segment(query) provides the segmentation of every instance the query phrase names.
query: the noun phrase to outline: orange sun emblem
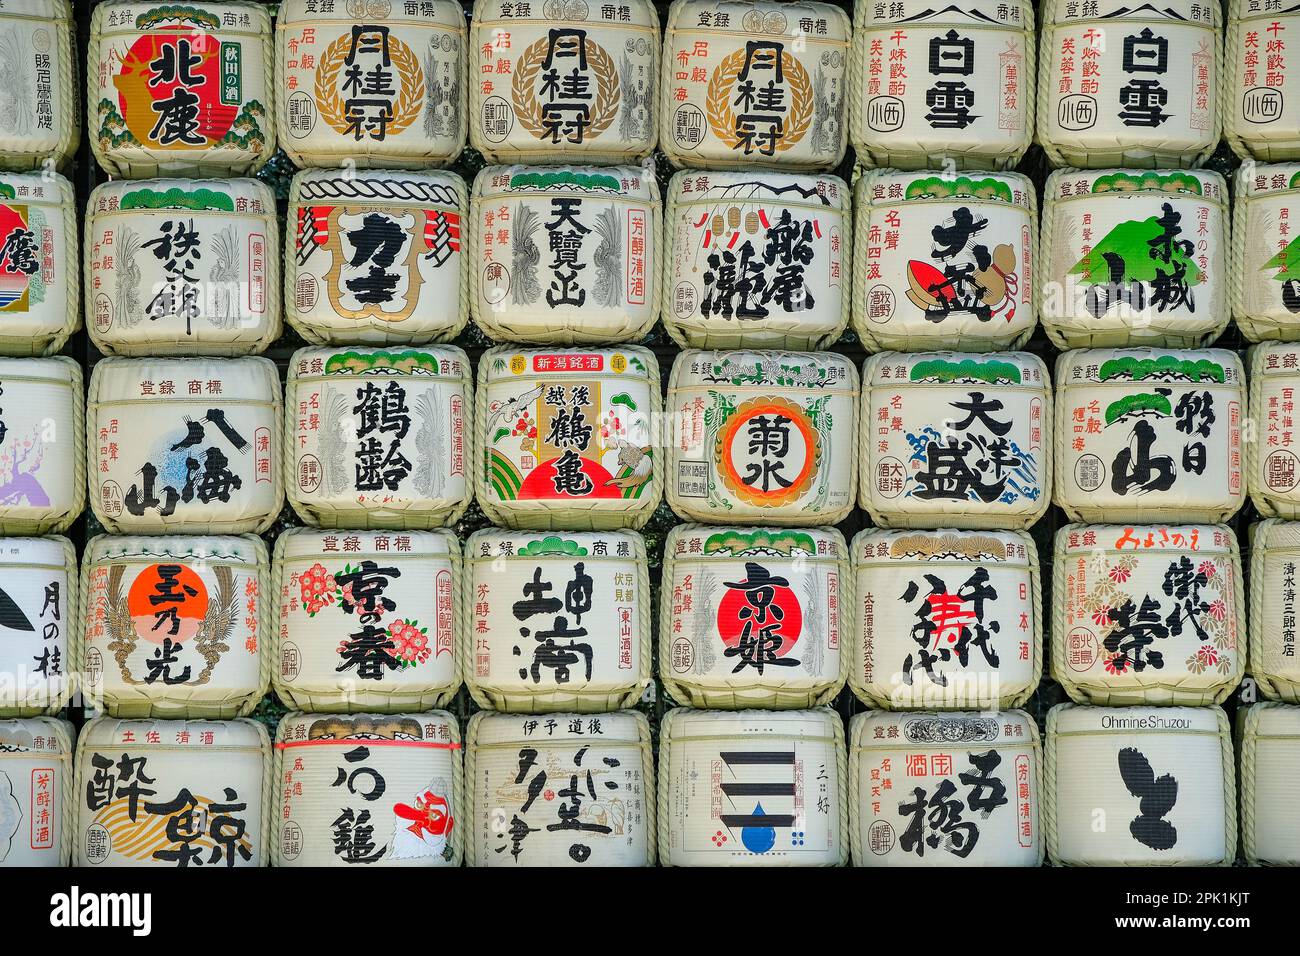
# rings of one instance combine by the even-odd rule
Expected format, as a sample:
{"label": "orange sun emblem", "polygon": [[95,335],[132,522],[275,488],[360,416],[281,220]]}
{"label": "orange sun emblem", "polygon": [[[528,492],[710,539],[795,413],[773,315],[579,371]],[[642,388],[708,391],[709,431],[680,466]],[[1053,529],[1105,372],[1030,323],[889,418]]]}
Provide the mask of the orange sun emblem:
{"label": "orange sun emblem", "polygon": [[128,594],[128,608],[137,634],[143,639],[160,645],[167,639],[182,644],[198,632],[208,608],[208,591],[200,576],[191,568],[178,564],[155,564],[144,568],[131,584]]}

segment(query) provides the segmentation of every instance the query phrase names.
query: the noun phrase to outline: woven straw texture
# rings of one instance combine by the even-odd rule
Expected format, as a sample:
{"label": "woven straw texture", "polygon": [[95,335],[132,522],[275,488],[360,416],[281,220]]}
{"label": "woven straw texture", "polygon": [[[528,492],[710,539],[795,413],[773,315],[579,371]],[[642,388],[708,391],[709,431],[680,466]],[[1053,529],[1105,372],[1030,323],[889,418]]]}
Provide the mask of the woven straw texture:
{"label": "woven straw texture", "polygon": [[[1280,301],[1282,285],[1278,278],[1279,268],[1266,265],[1278,251],[1275,239],[1285,235],[1282,229],[1293,212],[1300,215],[1300,189],[1290,188],[1254,194],[1253,181],[1258,177],[1284,176],[1289,183],[1300,170],[1300,163],[1263,166],[1247,163],[1239,168],[1234,180],[1231,235],[1236,238],[1228,247],[1230,315],[1245,338],[1251,342],[1300,340],[1300,315],[1293,313]],[[1261,283],[1279,293],[1265,296],[1275,308],[1253,307],[1247,301],[1253,291],[1258,291]],[[1252,223],[1252,212],[1263,206],[1271,206],[1280,201],[1289,218],[1285,224],[1275,213],[1263,211],[1256,213],[1262,218]]]}
{"label": "woven straw texture", "polygon": [[1297,659],[1287,653],[1283,637],[1285,601],[1279,600],[1286,589],[1287,574],[1279,563],[1300,562],[1300,524],[1270,519],[1252,525],[1249,530],[1250,577],[1248,627],[1249,651],[1249,672],[1264,698],[1300,704],[1300,666],[1292,668],[1287,665]]}
{"label": "woven straw texture", "polygon": [[[8,707],[0,697],[0,718],[9,717],[27,718],[57,715],[60,709],[71,701],[77,688],[80,669],[72,665],[74,649],[84,626],[79,599],[80,584],[76,548],[72,541],[62,536],[51,536],[44,538],[0,538],[0,544],[16,553],[17,557],[0,565],[6,575],[14,569],[43,567],[53,570],[53,566],[40,564],[29,557],[33,546],[56,545],[62,553],[62,566],[66,575],[60,582],[66,614],[59,623],[61,627],[64,687],[51,700],[48,689],[35,700],[25,696]],[[40,618],[40,605],[25,609],[29,618]],[[15,693],[23,687],[20,679],[12,688]],[[5,593],[12,599],[12,587]]]}
{"label": "woven straw texture", "polygon": [[1228,14],[1223,52],[1223,94],[1219,99],[1220,124],[1223,137],[1235,154],[1243,160],[1254,160],[1264,163],[1300,159],[1300,123],[1295,122],[1294,111],[1287,110],[1275,121],[1266,125],[1247,122],[1242,114],[1244,92],[1241,73],[1245,35],[1249,32],[1263,31],[1274,22],[1283,23],[1282,30],[1296,29],[1297,20],[1270,8],[1251,16],[1248,11],[1250,0],[1227,0]]}
{"label": "woven straw texture", "polygon": [[[52,131],[47,137],[15,137],[11,131],[0,132],[0,170],[26,171],[40,168],[48,160],[52,160],[55,167],[64,167],[77,150],[81,142],[81,112],[79,78],[80,64],[72,18],[73,13],[70,0],[37,0],[30,8],[43,10],[40,20],[46,28],[53,30],[54,37],[50,45],[52,81],[57,86],[59,107],[56,115],[51,117]],[[0,13],[0,28],[9,17]],[[27,18],[15,10],[14,16]]]}
{"label": "woven straw texture", "polygon": [[1240,785],[1240,817],[1243,856],[1249,864],[1292,866],[1300,864],[1300,843],[1297,839],[1291,797],[1300,781],[1300,708],[1274,702],[1261,702],[1239,710],[1236,725],[1236,739]]}
{"label": "woven straw texture", "polygon": [[[60,778],[60,787],[56,796],[59,832],[58,847],[50,847],[55,851],[47,866],[68,866],[71,855],[76,816],[73,760],[75,731],[71,723],[49,716],[37,716],[18,720],[0,720],[0,738],[4,738],[15,732],[56,738],[58,747],[58,754],[36,754],[34,762],[45,765],[56,761]],[[0,776],[7,764],[12,767],[17,762],[33,761],[33,753],[0,748]],[[8,864],[13,866],[13,857],[8,857]],[[28,794],[20,794],[21,798],[26,798]],[[19,843],[18,850],[24,849]]]}
{"label": "woven straw texture", "polygon": [[[31,509],[23,507],[0,507],[0,534],[13,535],[62,534],[73,524],[85,509],[87,490],[87,440],[83,372],[76,360],[62,355],[41,360],[41,370],[49,375],[32,378],[33,382],[54,383],[69,390],[72,452],[72,475],[61,477],[60,486],[46,486],[52,502],[47,510],[33,513]],[[4,375],[8,401],[12,402],[21,394],[14,386],[23,375]],[[25,373],[35,371],[36,362],[19,363]]]}
{"label": "woven straw texture", "polygon": [[[56,173],[41,174],[42,182],[58,190],[57,211],[45,203],[27,199],[28,204],[41,205],[47,215],[61,220],[61,246],[55,248],[54,257],[62,274],[56,276],[66,303],[66,312],[55,326],[49,326],[33,334],[30,330],[21,333],[8,326],[0,326],[0,355],[27,356],[52,356],[59,352],[82,324],[80,294],[81,286],[77,276],[81,230],[78,220],[75,192],[71,182]],[[19,178],[0,177],[15,182],[22,182]]]}

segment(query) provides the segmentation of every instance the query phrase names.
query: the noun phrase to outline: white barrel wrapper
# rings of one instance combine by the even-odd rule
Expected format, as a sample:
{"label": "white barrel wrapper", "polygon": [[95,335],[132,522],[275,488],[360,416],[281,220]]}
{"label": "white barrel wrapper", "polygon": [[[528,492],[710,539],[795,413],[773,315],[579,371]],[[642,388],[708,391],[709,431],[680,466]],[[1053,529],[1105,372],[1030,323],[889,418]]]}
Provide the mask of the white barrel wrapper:
{"label": "white barrel wrapper", "polygon": [[304,522],[321,527],[384,528],[435,528],[457,521],[474,495],[467,471],[473,459],[473,394],[468,356],[456,346],[425,347],[301,349],[291,357],[286,387],[284,459],[289,502]]}
{"label": "white barrel wrapper", "polygon": [[1250,526],[1249,533],[1250,579],[1249,598],[1249,671],[1262,697],[1300,704],[1300,656],[1297,652],[1297,569],[1300,565],[1300,523],[1267,520]]}
{"label": "white barrel wrapper", "polygon": [[1234,531],[1224,525],[1070,525],[1057,530],[1053,573],[1052,674],[1075,702],[1118,706],[1144,704],[1204,705],[1223,702],[1242,679],[1246,654],[1246,606],[1239,550]]}
{"label": "white barrel wrapper", "polygon": [[71,0],[10,0],[0,14],[0,49],[9,70],[4,88],[0,90],[0,114],[6,116],[5,128],[0,137],[0,169],[31,170],[52,159],[54,166],[63,166],[77,150],[81,140],[80,92],[78,88],[79,59]]}
{"label": "white barrel wrapper", "polygon": [[854,716],[849,729],[850,830],[854,865],[868,867],[1037,866],[1042,863],[1045,845],[1040,818],[1043,795],[1039,734],[1033,719],[1021,710],[943,713],[874,711]]}
{"label": "white barrel wrapper", "polygon": [[[23,355],[53,354],[63,348],[71,334],[81,327],[79,233],[73,184],[53,171],[39,174],[0,174],[0,354]],[[4,13],[0,11],[0,50],[4,44]],[[0,169],[5,164],[0,152]]]}
{"label": "white barrel wrapper", "polygon": [[1240,804],[1243,854],[1248,863],[1290,866],[1300,865],[1300,831],[1295,827],[1292,797],[1300,780],[1300,708],[1280,703],[1264,702],[1244,708],[1238,717],[1238,745],[1240,772]]}
{"label": "white barrel wrapper", "polygon": [[470,719],[467,732],[466,785],[472,805],[467,843],[467,864],[479,867],[629,867],[654,865],[656,846],[655,776],[648,719],[638,711],[597,714],[556,713],[536,716],[478,713]]}
{"label": "white barrel wrapper", "polygon": [[851,597],[847,546],[841,534],[833,528],[792,529],[694,525],[678,525],[665,538],[660,601],[659,676],[673,698],[689,706],[728,709],[755,707],[789,709],[830,703],[842,689],[847,675],[848,655],[842,646],[849,629]]}
{"label": "white barrel wrapper", "polygon": [[216,869],[266,865],[270,822],[275,810],[274,769],[269,736],[263,724],[247,718],[226,721],[186,720],[124,720],[102,717],[85,724],[77,741],[75,797],[77,808],[73,865],[120,867],[196,867]]}
{"label": "white barrel wrapper", "polygon": [[273,675],[275,690],[285,705],[313,712],[417,712],[446,705],[460,687],[459,634],[462,622],[459,604],[460,544],[450,531],[324,531],[291,527],[276,539],[272,586],[279,600],[278,658]]}
{"label": "white barrel wrapper", "polygon": [[1022,707],[1038,686],[1043,664],[1043,630],[1039,562],[1036,546],[1028,533],[1013,531],[919,531],[870,529],[860,532],[852,541],[853,583],[852,653],[848,681],[855,694],[870,706],[894,710],[914,708],[943,709]]}
{"label": "white barrel wrapper", "polygon": [[455,717],[442,711],[414,714],[323,715],[291,712],[280,721],[275,740],[276,815],[271,828],[271,862],[278,867],[337,867],[365,871],[371,868],[456,866],[460,863],[465,826],[459,728]]}
{"label": "white barrel wrapper", "polygon": [[65,531],[84,510],[86,499],[86,441],[83,375],[80,364],[72,357],[58,356],[47,358],[20,359],[0,358],[0,491],[0,531],[9,534],[38,534]]}
{"label": "white barrel wrapper", "polygon": [[1295,8],[1260,0],[1229,0],[1227,31],[1224,46],[1224,87],[1223,136],[1238,156],[1263,162],[1300,159],[1300,123],[1294,111],[1295,100],[1300,97],[1295,70],[1289,70],[1289,38],[1300,30],[1300,19]]}
{"label": "white barrel wrapper", "polygon": [[80,628],[78,596],[79,582],[76,548],[68,538],[54,536],[38,538],[0,538],[0,588],[4,609],[0,616],[0,716],[30,717],[55,714],[70,698],[77,680],[72,652]]}
{"label": "white barrel wrapper", "polygon": [[1047,370],[1041,358],[1023,351],[976,355],[954,352],[905,353],[883,352],[870,357],[864,366],[860,445],[860,502],[878,526],[889,527],[1026,528],[1047,512],[1050,500],[1052,465],[1052,398]]}
{"label": "white barrel wrapper", "polygon": [[1047,715],[1045,754],[1045,813],[1048,854],[1057,865],[1118,866],[1205,866],[1231,864],[1237,844],[1237,813],[1232,744],[1226,715],[1219,707],[1102,707],[1062,704],[1052,708]]}
{"label": "white barrel wrapper", "polygon": [[1249,161],[1241,166],[1236,175],[1232,216],[1233,241],[1228,259],[1230,308],[1232,317],[1244,336],[1252,342],[1273,340],[1300,341],[1300,245],[1292,235],[1292,218],[1300,216],[1300,163],[1258,164]]}
{"label": "white barrel wrapper", "polygon": [[29,719],[0,720],[0,867],[63,867],[68,865],[74,828],[73,727],[69,722],[48,717],[34,717]]}
{"label": "white barrel wrapper", "polygon": [[1251,349],[1247,356],[1250,365],[1248,406],[1255,414],[1253,440],[1245,441],[1247,490],[1256,508],[1264,517],[1300,518],[1300,438],[1295,429],[1295,396],[1300,383],[1300,344],[1285,342],[1264,342]]}
{"label": "white barrel wrapper", "polygon": [[465,89],[466,85],[465,18],[461,5],[451,0],[423,0],[419,3],[320,3],[313,0],[289,0],[280,4],[276,19],[276,128],[279,143],[298,167],[339,165],[349,160],[363,167],[425,168],[453,163],[464,147],[466,132]]}
{"label": "white barrel wrapper", "polygon": [[551,533],[481,529],[470,536],[465,545],[467,567],[461,591],[461,656],[469,692],[479,706],[517,714],[561,711],[598,712],[636,705],[651,680],[651,602],[646,546],[640,533],[625,531]]}

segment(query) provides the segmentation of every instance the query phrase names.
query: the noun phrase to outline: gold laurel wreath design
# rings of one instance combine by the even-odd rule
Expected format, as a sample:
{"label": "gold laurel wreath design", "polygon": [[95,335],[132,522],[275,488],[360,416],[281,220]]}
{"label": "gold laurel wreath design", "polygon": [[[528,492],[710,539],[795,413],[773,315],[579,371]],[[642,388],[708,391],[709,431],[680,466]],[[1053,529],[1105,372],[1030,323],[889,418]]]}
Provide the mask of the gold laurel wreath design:
{"label": "gold laurel wreath design", "polygon": [[[732,108],[732,92],[746,59],[745,50],[739,49],[723,59],[711,77],[707,92],[707,115],[714,134],[731,149],[739,147],[742,141],[735,128],[735,114]],[[804,137],[811,125],[814,104],[811,81],[803,65],[788,52],[783,50],[781,54],[782,71],[788,79],[791,92],[790,108],[785,118],[782,137],[775,146],[778,152],[787,150]]]}
{"label": "gold laurel wreath design", "polygon": [[[411,125],[422,114],[425,97],[425,79],[418,58],[409,46],[396,37],[390,35],[389,40],[391,60],[401,79],[400,91],[394,102],[392,119],[387,126],[387,135],[395,135]],[[321,117],[336,131],[343,133],[347,130],[346,106],[344,98],[338,94],[338,75],[347,57],[350,37],[339,35],[322,54],[316,73],[315,96]]]}
{"label": "gold laurel wreath design", "polygon": [[[548,135],[542,120],[542,106],[538,100],[535,89],[537,76],[545,59],[548,43],[548,38],[541,38],[527,47],[515,67],[512,80],[512,94],[519,122],[535,137],[541,139]],[[585,54],[591,69],[597,80],[598,91],[585,135],[594,138],[607,129],[617,115],[621,91],[616,67],[611,56],[591,38],[584,38]]]}

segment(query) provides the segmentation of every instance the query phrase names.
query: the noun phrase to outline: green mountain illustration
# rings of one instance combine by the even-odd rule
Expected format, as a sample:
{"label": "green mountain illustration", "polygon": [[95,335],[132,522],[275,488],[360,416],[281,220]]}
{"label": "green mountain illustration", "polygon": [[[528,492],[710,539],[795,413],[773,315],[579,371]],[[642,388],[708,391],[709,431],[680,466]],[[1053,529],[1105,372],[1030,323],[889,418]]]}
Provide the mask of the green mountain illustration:
{"label": "green mountain illustration", "polygon": [[1264,264],[1261,271],[1273,269],[1279,270],[1270,277],[1276,282],[1283,282],[1300,277],[1300,235]]}
{"label": "green mountain illustration", "polygon": [[[1103,284],[1112,281],[1105,253],[1114,253],[1124,261],[1125,269],[1122,282],[1142,282],[1155,280],[1157,267],[1167,272],[1170,268],[1163,261],[1150,255],[1152,241],[1162,236],[1164,231],[1155,215],[1142,220],[1129,220],[1116,226],[1067,272],[1071,275],[1078,275],[1085,284]],[[1173,261],[1185,267],[1185,279],[1190,286],[1203,282],[1203,277],[1193,258],[1175,244],[1171,247]]]}

